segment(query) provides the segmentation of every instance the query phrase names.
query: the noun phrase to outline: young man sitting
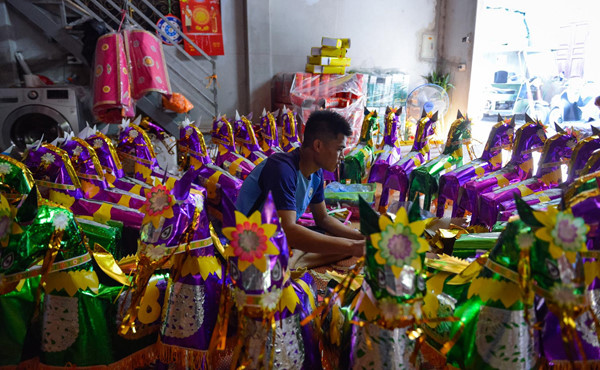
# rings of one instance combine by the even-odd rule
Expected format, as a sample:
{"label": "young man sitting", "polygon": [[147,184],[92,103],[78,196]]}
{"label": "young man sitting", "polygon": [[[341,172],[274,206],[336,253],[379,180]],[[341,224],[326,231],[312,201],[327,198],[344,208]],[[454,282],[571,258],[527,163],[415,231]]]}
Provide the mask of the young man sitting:
{"label": "young man sitting", "polygon": [[[312,113],[307,121],[304,132],[304,139],[301,147],[288,153],[277,153],[272,155],[257,166],[243,183],[236,204],[237,209],[247,215],[261,209],[269,191],[272,193],[278,216],[291,248],[295,249],[293,258],[289,265],[293,268],[310,267],[331,263],[352,256],[363,256],[365,246],[365,237],[358,231],[345,225],[336,219],[328,215],[324,200],[323,169],[333,172],[344,157],[343,153],[346,139],[352,132],[348,122],[340,115],[332,111],[323,110]],[[296,222],[309,206],[316,225],[323,233],[298,225]]]}

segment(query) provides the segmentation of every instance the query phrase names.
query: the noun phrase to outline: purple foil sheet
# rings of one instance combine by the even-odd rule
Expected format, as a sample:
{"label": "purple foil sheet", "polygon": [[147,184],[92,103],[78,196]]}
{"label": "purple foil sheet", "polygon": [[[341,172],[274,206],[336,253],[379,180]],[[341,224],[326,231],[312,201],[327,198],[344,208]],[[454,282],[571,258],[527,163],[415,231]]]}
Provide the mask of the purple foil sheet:
{"label": "purple foil sheet", "polygon": [[[167,293],[161,329],[161,341],[166,344],[199,350],[208,350],[209,343],[217,320],[219,306],[215,302],[219,302],[223,281],[216,273],[211,273],[205,281],[201,275],[189,274],[170,284]],[[214,246],[192,250],[187,258],[201,258],[201,256],[214,256]]]}
{"label": "purple foil sheet", "polygon": [[[553,188],[534,193],[526,196],[522,198],[528,205],[533,206],[544,203],[557,200],[561,198],[563,193],[562,189],[558,188]],[[507,221],[511,215],[517,214],[516,203],[512,199],[507,201],[500,203],[499,208],[500,214],[499,221]]]}
{"label": "purple foil sheet", "polygon": [[300,147],[301,143],[298,137],[296,116],[294,112],[290,110],[282,112],[280,126],[283,130],[282,141],[281,146],[283,151],[287,152],[291,151],[296,148]]}
{"label": "purple foil sheet", "polygon": [[486,193],[498,188],[527,179],[532,176],[533,161],[532,152],[541,147],[546,139],[542,124],[530,122],[524,125],[517,130],[514,147],[511,159],[507,165],[501,169],[490,173],[480,178],[468,181],[463,187],[464,191],[459,193],[459,197],[466,197],[467,202],[465,205],[464,200],[459,199],[459,205],[472,213],[471,224],[475,224],[479,223],[478,201],[480,194]]}
{"label": "purple foil sheet", "polygon": [[[583,359],[576,340],[572,340],[566,348],[562,340],[560,326],[558,318],[552,313],[548,312],[545,317],[543,330],[541,336],[544,355],[552,366],[552,361],[563,360],[567,360],[582,361]],[[586,360],[591,361],[600,360],[600,345],[593,320],[589,312],[585,312],[576,319],[576,331],[585,354]]]}
{"label": "purple foil sheet", "polygon": [[572,134],[562,133],[558,133],[545,142],[539,168],[536,176],[481,195],[479,201],[479,221],[491,228],[498,218],[500,203],[514,199],[515,195],[523,196],[535,192],[558,186],[562,175],[561,166],[571,157],[572,149],[575,145],[577,139]]}
{"label": "purple foil sheet", "polygon": [[587,235],[588,239],[587,245],[589,250],[600,250],[600,196],[591,196],[575,204],[571,207],[574,216],[583,218],[590,229]]}
{"label": "purple foil sheet", "polygon": [[385,144],[383,148],[383,153],[378,154],[371,168],[368,181],[370,183],[384,183],[388,169],[391,165],[398,162],[401,158],[401,149],[397,147]]}
{"label": "purple foil sheet", "polygon": [[83,197],[83,193],[81,185],[73,168],[68,155],[65,151],[50,144],[43,144],[38,148],[29,150],[23,162],[30,170],[43,196],[48,197],[45,190],[49,188],[55,190],[66,193],[72,197],[78,199]]}
{"label": "purple foil sheet", "polygon": [[158,167],[156,156],[149,138],[146,133],[138,125],[131,124],[121,131],[117,148],[118,152],[130,157],[135,157],[137,162],[141,163],[150,168]]}
{"label": "purple foil sheet", "polygon": [[[144,216],[144,214],[136,210],[114,204],[110,204],[110,209],[109,214],[105,214],[101,207],[106,204],[105,202],[94,200],[77,199],[69,209],[76,215],[81,216],[88,216],[92,217],[97,216],[104,218],[107,217],[112,220],[122,222],[125,226],[137,229],[141,227]],[[98,210],[101,213],[97,214]]]}
{"label": "purple foil sheet", "polygon": [[258,140],[262,149],[268,156],[280,150],[280,146],[278,136],[276,121],[272,113],[267,111],[260,119],[260,124],[255,128],[255,132]]}
{"label": "purple foil sheet", "polygon": [[437,217],[443,217],[445,210],[445,204],[447,200],[451,200],[453,203],[452,217],[456,217],[460,212],[460,208],[457,202],[460,187],[464,185],[467,182],[479,176],[478,173],[485,174],[498,169],[499,166],[494,167],[487,161],[481,159],[477,159],[441,176],[439,182],[438,206],[437,211]]}
{"label": "purple foil sheet", "polygon": [[[389,202],[389,193],[390,189],[398,190],[400,192],[399,197],[399,201],[405,201],[408,188],[408,184],[410,173],[418,166],[425,161],[425,157],[421,152],[415,151],[411,151],[397,163],[389,167],[387,173],[382,190],[379,207],[386,207]],[[427,160],[429,160],[429,153],[427,153]]]}
{"label": "purple foil sheet", "polygon": [[96,134],[85,139],[93,148],[97,155],[103,169],[114,176],[118,179],[124,176],[124,172],[116,151],[110,139],[98,131]]}

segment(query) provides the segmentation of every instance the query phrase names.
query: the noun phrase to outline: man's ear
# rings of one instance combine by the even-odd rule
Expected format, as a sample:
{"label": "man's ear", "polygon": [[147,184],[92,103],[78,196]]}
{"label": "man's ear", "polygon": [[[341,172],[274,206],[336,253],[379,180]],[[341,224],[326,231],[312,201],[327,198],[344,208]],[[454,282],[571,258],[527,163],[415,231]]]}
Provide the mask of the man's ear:
{"label": "man's ear", "polygon": [[321,139],[315,138],[312,144],[312,149],[316,152],[320,152],[324,146],[324,142]]}

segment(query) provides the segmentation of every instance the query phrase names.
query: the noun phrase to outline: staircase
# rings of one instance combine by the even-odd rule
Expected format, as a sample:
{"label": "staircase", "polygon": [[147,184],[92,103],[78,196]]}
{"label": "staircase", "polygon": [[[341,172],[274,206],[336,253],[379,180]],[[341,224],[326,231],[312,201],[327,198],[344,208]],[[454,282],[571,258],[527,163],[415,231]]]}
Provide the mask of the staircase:
{"label": "staircase", "polygon": [[[166,36],[150,18],[161,19],[172,25],[159,10],[148,0],[136,0],[135,4],[130,0],[122,1],[102,0],[6,0],[7,3],[40,28],[44,33],[81,62],[88,64],[82,53],[83,46],[81,35],[72,28],[91,19],[95,19],[105,24],[109,30],[114,31],[118,29],[124,15],[125,22],[138,28],[155,31]],[[216,76],[216,64],[214,59],[209,56],[178,29],[177,33],[203,56],[195,59],[185,51],[182,45],[162,45],[171,83],[172,91],[184,94],[195,107],[189,115],[193,118],[203,116],[214,117],[218,115],[217,94],[216,83],[207,84],[211,76]],[[168,113],[163,110],[160,96],[151,94],[137,101],[136,107],[175,137],[179,137],[179,130],[175,122],[182,121],[176,113]]]}

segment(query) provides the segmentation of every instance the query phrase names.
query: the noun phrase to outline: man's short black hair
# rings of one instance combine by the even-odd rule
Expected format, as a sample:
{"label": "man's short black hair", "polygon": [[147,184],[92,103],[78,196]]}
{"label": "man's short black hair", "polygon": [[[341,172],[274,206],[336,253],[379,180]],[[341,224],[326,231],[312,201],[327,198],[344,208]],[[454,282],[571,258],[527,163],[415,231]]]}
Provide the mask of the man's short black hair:
{"label": "man's short black hair", "polygon": [[337,113],[329,110],[319,110],[312,113],[307,120],[304,132],[303,147],[310,147],[316,138],[318,140],[327,141],[335,139],[340,133],[347,137],[351,136],[352,132],[350,125],[344,117]]}

